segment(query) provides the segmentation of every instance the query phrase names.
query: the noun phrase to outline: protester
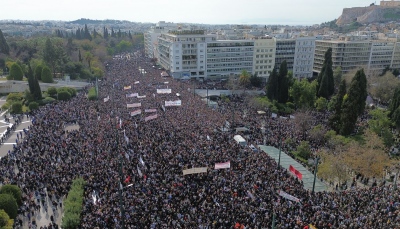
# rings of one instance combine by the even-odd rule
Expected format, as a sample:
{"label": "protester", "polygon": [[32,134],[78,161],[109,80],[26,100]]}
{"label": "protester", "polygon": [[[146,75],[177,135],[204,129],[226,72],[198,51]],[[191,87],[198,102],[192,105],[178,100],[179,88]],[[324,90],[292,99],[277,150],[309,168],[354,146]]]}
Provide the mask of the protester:
{"label": "protester", "polygon": [[[106,78],[99,82],[99,100],[90,102],[86,97],[88,87],[68,102],[61,101],[42,107],[30,116],[34,120],[28,131],[24,132],[13,151],[0,161],[1,182],[16,184],[23,190],[23,203],[19,217],[33,221],[38,211],[48,203],[56,209],[66,196],[73,179],[80,176],[86,180],[84,206],[81,218],[81,228],[121,228],[122,223],[128,228],[270,228],[275,212],[277,228],[303,228],[311,223],[318,228],[395,228],[400,226],[399,201],[399,192],[388,186],[349,190],[338,192],[322,192],[314,194],[303,188],[302,182],[290,174],[265,153],[254,153],[250,148],[238,145],[233,139],[234,133],[221,131],[226,121],[231,121],[233,109],[236,124],[244,123],[250,127],[252,133],[249,140],[250,144],[262,144],[265,137],[261,132],[260,123],[264,120],[270,133],[266,140],[268,145],[278,146],[279,137],[302,139],[302,134],[293,130],[294,121],[274,119],[264,116],[259,116],[238,97],[232,98],[233,108],[227,103],[215,110],[208,108],[198,96],[194,96],[191,82],[179,82],[170,78],[161,77],[161,70],[152,68],[153,64],[140,53],[118,55],[107,64]],[[207,173],[183,175],[183,169],[207,167]],[[214,170],[214,164],[230,161],[230,168]],[[291,201],[279,195],[280,190],[299,199],[299,202]],[[181,106],[165,107],[165,101],[181,100]],[[67,131],[63,128],[69,124],[79,124],[79,130]],[[158,94],[157,89],[171,89],[171,94]],[[127,104],[140,103],[140,107],[127,108]],[[141,109],[141,114],[131,116],[131,112]],[[145,122],[145,118],[156,114],[156,118]],[[133,93],[146,97],[126,97]],[[59,228],[53,223],[45,228]],[[156,109],[156,112],[145,112],[146,109]],[[243,110],[248,110],[248,115],[243,117]],[[140,73],[139,68],[145,69],[146,74]],[[121,188],[123,212],[119,192]],[[52,223],[57,218],[52,215]],[[319,145],[313,143],[316,150]]]}

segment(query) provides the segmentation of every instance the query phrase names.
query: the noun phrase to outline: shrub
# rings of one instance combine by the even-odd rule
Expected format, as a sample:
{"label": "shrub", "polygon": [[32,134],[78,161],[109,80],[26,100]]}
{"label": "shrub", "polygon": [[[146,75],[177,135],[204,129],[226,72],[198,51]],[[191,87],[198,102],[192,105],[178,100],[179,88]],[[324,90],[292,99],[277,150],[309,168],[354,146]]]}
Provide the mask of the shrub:
{"label": "shrub", "polygon": [[48,67],[43,67],[41,77],[42,82],[45,83],[51,83],[53,82],[53,78],[50,70]]}
{"label": "shrub", "polygon": [[39,108],[39,104],[36,102],[30,102],[28,107],[30,107],[28,108],[32,111],[35,110]]}
{"label": "shrub", "polygon": [[317,99],[315,103],[315,106],[318,111],[322,111],[326,109],[327,109],[327,107],[328,103],[326,99],[322,97],[321,97]]}
{"label": "shrub", "polygon": [[7,103],[4,103],[1,107],[2,110],[5,110],[9,109],[9,103],[5,102]]}
{"label": "shrub", "polygon": [[19,114],[23,113],[22,107],[22,105],[23,107],[22,102],[18,101],[19,102],[13,102],[11,105],[10,113],[15,114]]}
{"label": "shrub", "polygon": [[58,100],[61,100],[66,101],[70,99],[71,98],[71,94],[67,91],[60,91],[58,94]]}
{"label": "shrub", "polygon": [[0,190],[0,194],[9,194],[13,196],[17,202],[18,205],[21,205],[22,203],[22,192],[20,188],[16,185],[3,185]]}
{"label": "shrub", "polygon": [[15,219],[17,215],[18,207],[17,203],[15,199],[12,195],[8,194],[0,194],[0,209],[3,209],[8,215],[11,219]]}
{"label": "shrub", "polygon": [[11,80],[19,80],[19,81],[23,80],[23,73],[22,69],[17,63],[13,63],[11,66],[10,72],[9,76]]}
{"label": "shrub", "polygon": [[88,94],[88,99],[91,100],[96,100],[97,98],[96,92],[96,88],[94,87],[93,87],[89,89]]}
{"label": "shrub", "polygon": [[311,154],[310,145],[309,147],[309,142],[307,141],[303,141],[299,144],[295,153],[300,157],[306,160],[308,160]]}
{"label": "shrub", "polygon": [[47,93],[50,95],[48,96],[55,97],[57,93],[57,89],[54,87],[50,87],[47,89]]}
{"label": "shrub", "polygon": [[36,78],[36,79],[41,80],[41,76],[43,68],[43,66],[41,65],[37,65],[39,66],[36,66],[35,70],[34,75]]}
{"label": "shrub", "polygon": [[52,103],[53,102],[57,100],[51,97],[45,97],[42,101],[43,105],[44,104]]}
{"label": "shrub", "polygon": [[69,229],[77,228],[79,226],[80,222],[80,215],[82,211],[83,198],[85,181],[81,178],[76,178],[72,183],[70,191],[68,192],[68,196],[64,204],[64,215],[62,219],[62,228]]}
{"label": "shrub", "polygon": [[9,93],[6,99],[7,102],[11,102],[12,104],[12,102],[21,101],[23,98],[23,94],[21,93]]}
{"label": "shrub", "polygon": [[3,229],[11,229],[13,228],[13,224],[14,220],[9,217],[7,213],[3,210],[0,210],[0,228]]}

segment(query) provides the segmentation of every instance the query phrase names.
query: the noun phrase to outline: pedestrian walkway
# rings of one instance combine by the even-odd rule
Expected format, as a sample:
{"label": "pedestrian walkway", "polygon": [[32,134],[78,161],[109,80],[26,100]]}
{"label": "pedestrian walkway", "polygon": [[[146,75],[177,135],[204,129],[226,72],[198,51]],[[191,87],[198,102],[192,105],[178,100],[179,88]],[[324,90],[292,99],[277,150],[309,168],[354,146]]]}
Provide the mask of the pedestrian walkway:
{"label": "pedestrian walkway", "polygon": [[[304,186],[304,188],[311,190],[312,190],[314,178],[314,175],[309,171],[302,165],[296,161],[291,157],[282,151],[281,154],[280,165],[284,168],[288,170],[289,170],[289,166],[291,165],[302,174],[302,179]],[[279,158],[279,149],[276,148],[271,146],[259,145],[259,148],[265,152],[277,162],[278,162]],[[317,178],[316,180],[315,187],[315,192],[327,191],[327,189],[326,185]]]}
{"label": "pedestrian walkway", "polygon": [[[17,126],[15,131],[12,131],[8,138],[0,145],[0,158],[8,155],[8,151],[13,149],[13,144],[15,146],[17,138],[20,142],[25,136],[23,133],[23,137],[19,139],[17,135],[25,129],[27,130],[30,128],[31,122],[30,118],[27,118],[25,114],[20,124]],[[0,138],[4,135],[7,129],[7,127],[11,127],[14,122],[12,117],[10,115],[10,123],[6,122],[5,123],[4,114],[3,112],[0,117]]]}

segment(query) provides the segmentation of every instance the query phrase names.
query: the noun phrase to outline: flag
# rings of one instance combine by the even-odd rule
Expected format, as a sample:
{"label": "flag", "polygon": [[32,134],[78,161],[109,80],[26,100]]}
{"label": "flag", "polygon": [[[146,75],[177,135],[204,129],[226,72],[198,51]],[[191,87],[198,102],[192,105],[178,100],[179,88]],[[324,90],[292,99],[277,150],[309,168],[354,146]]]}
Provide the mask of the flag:
{"label": "flag", "polygon": [[145,164],[141,156],[140,155],[139,161],[144,167]]}
{"label": "flag", "polygon": [[285,198],[286,199],[297,202],[299,202],[301,201],[297,198],[281,190],[279,191],[279,195]]}
{"label": "flag", "polygon": [[248,197],[252,199],[253,200],[255,200],[255,198],[253,194],[248,190],[247,193]]}
{"label": "flag", "polygon": [[314,225],[310,224],[309,223],[309,228],[312,229],[317,229]]}
{"label": "flag", "polygon": [[139,81],[135,81],[134,84],[139,84]]}
{"label": "flag", "polygon": [[297,170],[291,165],[290,165],[289,169],[291,173],[293,173],[296,177],[297,175],[298,179],[302,180],[302,173],[301,173]]}
{"label": "flag", "polygon": [[137,165],[137,169],[139,176],[142,176],[142,173],[138,166]]}
{"label": "flag", "polygon": [[104,102],[110,101],[109,100],[109,96],[105,98],[104,97]]}
{"label": "flag", "polygon": [[125,157],[126,157],[128,161],[129,159],[129,154],[125,153]]}
{"label": "flag", "polygon": [[[125,130],[124,131],[124,137],[127,145],[128,143],[129,145],[129,139],[126,135]],[[128,157],[128,159],[129,159],[129,158]]]}
{"label": "flag", "polygon": [[122,121],[120,117],[119,122],[119,128],[123,127],[122,126]]}
{"label": "flag", "polygon": [[230,161],[223,163],[215,163],[215,169],[219,169],[230,168]]}
{"label": "flag", "polygon": [[208,141],[211,140],[209,136],[207,134],[207,139]]}
{"label": "flag", "polygon": [[136,122],[135,123],[135,128],[139,127],[138,126]]}
{"label": "flag", "polygon": [[124,183],[129,183],[131,179],[131,177],[129,175],[124,181]]}

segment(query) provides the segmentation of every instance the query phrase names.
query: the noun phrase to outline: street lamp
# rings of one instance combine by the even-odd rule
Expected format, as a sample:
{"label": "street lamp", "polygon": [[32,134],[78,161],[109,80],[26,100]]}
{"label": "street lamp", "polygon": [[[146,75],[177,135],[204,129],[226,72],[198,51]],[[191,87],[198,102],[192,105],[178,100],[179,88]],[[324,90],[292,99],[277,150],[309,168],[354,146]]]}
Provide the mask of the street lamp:
{"label": "street lamp", "polygon": [[316,157],[315,162],[314,177],[312,191],[313,195],[314,194],[315,186],[317,171],[318,169],[319,157]]}

